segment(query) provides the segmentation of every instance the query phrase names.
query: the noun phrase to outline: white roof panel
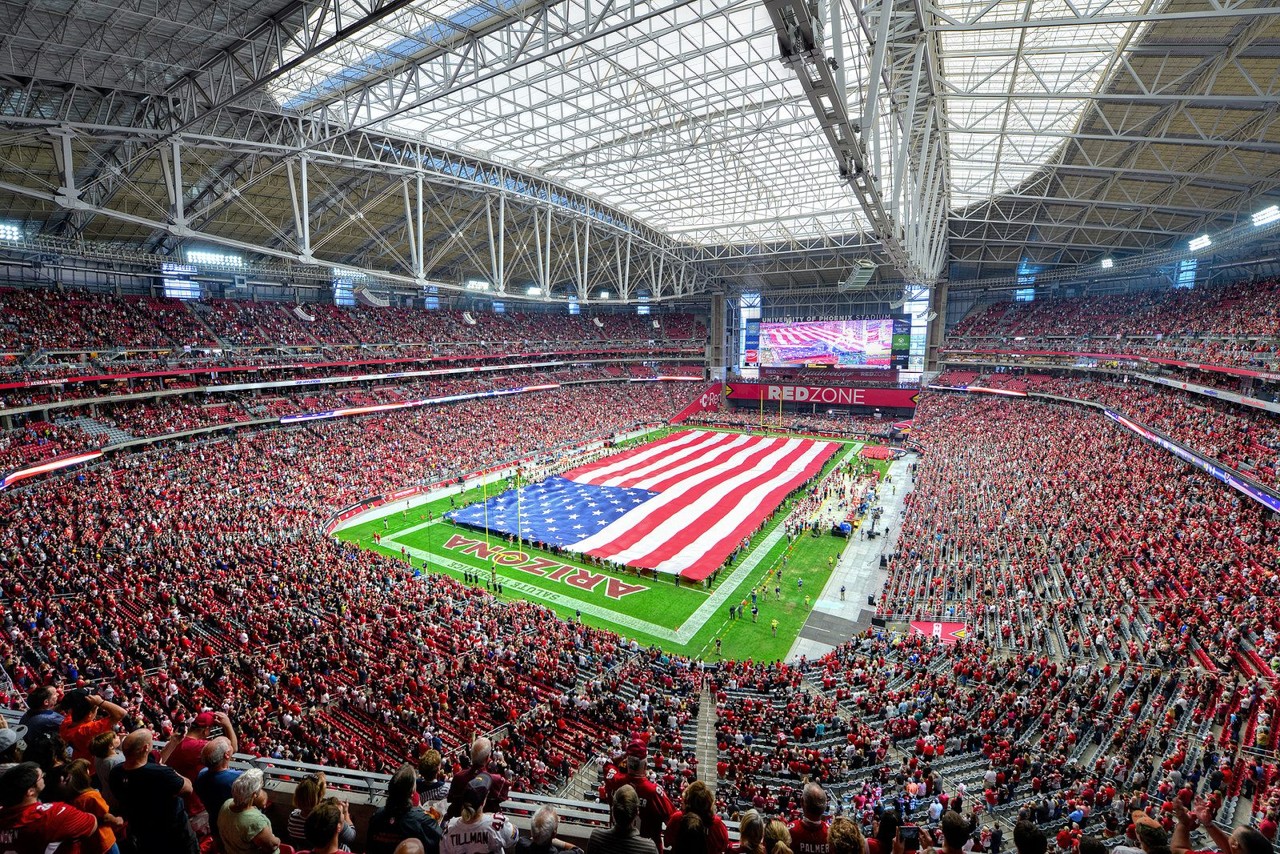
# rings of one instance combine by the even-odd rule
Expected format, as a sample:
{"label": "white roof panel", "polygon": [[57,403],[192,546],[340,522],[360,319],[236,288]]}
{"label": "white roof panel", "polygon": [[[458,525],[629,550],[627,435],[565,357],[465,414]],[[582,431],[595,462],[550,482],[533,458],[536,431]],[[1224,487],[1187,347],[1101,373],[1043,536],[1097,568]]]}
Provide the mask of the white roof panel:
{"label": "white roof panel", "polygon": [[[523,62],[405,113],[388,101],[385,127],[438,144],[535,171],[602,199],[664,230],[711,242],[811,237],[865,230],[866,222],[854,203],[794,74],[777,60],[777,37],[767,10],[759,0],[693,3],[666,10],[649,0],[654,15],[643,24],[606,33],[547,59]],[[942,29],[940,43],[953,207],[963,207],[1018,186],[1054,157],[1061,135],[1074,129],[1092,93],[1105,83],[1118,48],[1140,36],[1140,24],[1110,24],[1082,27],[988,27],[993,21],[1016,25],[1041,15],[1061,15],[1065,0],[938,0],[941,19],[959,23]],[[302,64],[272,83],[285,106],[301,107],[338,96],[361,80],[444,46],[469,29],[519,12],[518,0],[423,0],[390,16],[356,38]],[[1145,0],[1095,0],[1116,15],[1141,12]],[[865,69],[848,69],[852,101]],[[865,62],[868,52],[855,45],[849,63]],[[881,176],[881,192],[890,193],[889,176]]]}

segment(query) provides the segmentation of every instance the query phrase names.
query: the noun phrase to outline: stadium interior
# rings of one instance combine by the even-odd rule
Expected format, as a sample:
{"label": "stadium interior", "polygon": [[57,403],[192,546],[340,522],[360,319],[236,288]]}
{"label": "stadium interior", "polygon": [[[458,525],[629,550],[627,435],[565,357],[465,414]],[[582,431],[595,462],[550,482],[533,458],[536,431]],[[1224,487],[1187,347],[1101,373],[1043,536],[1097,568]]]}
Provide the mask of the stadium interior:
{"label": "stadium interior", "polygon": [[0,854],[554,854],[1106,854],[1272,854],[1280,806],[1280,139],[1280,4],[1264,0],[6,0],[0,17]]}

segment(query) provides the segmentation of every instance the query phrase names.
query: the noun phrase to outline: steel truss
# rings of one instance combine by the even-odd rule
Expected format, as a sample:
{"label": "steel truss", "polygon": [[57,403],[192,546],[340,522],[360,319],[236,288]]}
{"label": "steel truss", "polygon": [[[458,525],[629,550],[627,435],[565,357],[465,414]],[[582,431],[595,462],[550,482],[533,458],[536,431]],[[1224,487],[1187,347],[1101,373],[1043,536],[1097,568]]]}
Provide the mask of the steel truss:
{"label": "steel truss", "polygon": [[[840,168],[890,262],[907,281],[929,284],[938,281],[946,256],[947,169],[937,49],[927,33],[923,9],[912,0],[875,0],[854,3],[853,20],[846,28],[843,0],[831,1],[829,22],[819,4],[805,0],[765,0],[776,28],[782,59],[797,75]],[[857,86],[850,90],[845,60],[859,54],[856,50],[845,51],[846,40],[867,45],[871,57],[869,65],[854,64]],[[824,33],[830,32],[830,52]]]}
{"label": "steel truss", "polygon": [[[164,239],[210,242],[300,265],[363,267],[389,284],[456,287],[463,277],[476,276],[489,280],[494,293],[524,298],[533,287],[542,295],[591,299],[606,291],[611,298],[664,300],[707,290],[713,282],[699,264],[697,248],[656,231],[584,195],[506,166],[380,133],[356,132],[332,136],[323,124],[250,115],[236,136],[172,133],[90,123],[64,110],[51,119],[37,115],[0,117],[0,188],[70,213],[69,238],[92,236],[98,217],[135,226],[161,257],[174,247]],[[30,165],[48,151],[54,155],[43,174]],[[103,168],[103,143],[108,143],[112,160]],[[74,93],[66,93],[66,109],[80,102]]]}
{"label": "steel truss", "polygon": [[[247,0],[105,0],[59,12],[33,4],[13,8],[0,41],[0,187],[43,224],[32,245],[135,247],[141,263],[173,256],[183,241],[209,241],[253,252],[285,271],[356,265],[405,288],[481,275],[499,292],[664,298],[722,288],[722,277],[808,288],[807,280],[838,282],[859,259],[886,260],[907,282],[935,283],[947,262],[1013,266],[1023,259],[1074,274],[1116,250],[1150,259],[1190,233],[1227,228],[1280,188],[1280,86],[1275,35],[1280,6],[1260,0],[1109,0],[766,0],[767,19],[747,0],[486,0],[461,27],[448,0],[293,0],[268,11]],[[803,148],[818,127],[854,195],[823,189],[797,205],[796,174],[821,182]],[[464,120],[505,156],[472,156],[412,138]],[[719,217],[662,218],[710,197]],[[537,93],[540,125],[507,119]],[[756,162],[740,151],[762,136],[782,140]],[[658,189],[637,187],[629,165],[669,179]],[[776,59],[775,43],[789,67],[785,86],[760,68]],[[93,10],[112,12],[111,27],[81,27]],[[544,131],[554,121],[583,128],[549,140]],[[1202,22],[1229,34],[1197,40],[1194,24]],[[698,76],[663,84],[661,75],[672,68]],[[681,172],[691,151],[716,156]]]}

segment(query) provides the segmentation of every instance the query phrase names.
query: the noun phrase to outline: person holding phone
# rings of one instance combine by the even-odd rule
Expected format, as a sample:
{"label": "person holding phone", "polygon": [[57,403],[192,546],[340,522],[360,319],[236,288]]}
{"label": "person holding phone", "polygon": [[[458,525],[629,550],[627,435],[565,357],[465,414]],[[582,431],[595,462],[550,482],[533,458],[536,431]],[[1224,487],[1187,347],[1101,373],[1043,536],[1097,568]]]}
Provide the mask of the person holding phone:
{"label": "person holding phone", "polygon": [[[905,854],[909,851],[917,850],[930,854],[965,854],[965,846],[969,839],[970,833],[969,823],[961,814],[953,811],[947,811],[941,816],[940,839],[934,839],[928,832],[916,826],[906,825],[899,828],[898,836],[893,847],[893,854]],[[916,848],[907,848],[908,840],[913,840]]]}

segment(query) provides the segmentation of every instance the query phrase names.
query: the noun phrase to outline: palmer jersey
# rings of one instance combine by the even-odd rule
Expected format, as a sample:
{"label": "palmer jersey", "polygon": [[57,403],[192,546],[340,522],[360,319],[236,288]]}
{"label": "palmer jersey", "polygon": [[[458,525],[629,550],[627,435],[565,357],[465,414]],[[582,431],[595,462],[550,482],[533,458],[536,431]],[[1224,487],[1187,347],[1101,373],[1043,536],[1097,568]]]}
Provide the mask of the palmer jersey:
{"label": "palmer jersey", "polygon": [[477,822],[466,824],[459,818],[453,820],[447,825],[440,844],[440,854],[495,854],[513,848],[518,838],[518,830],[502,813],[484,814]]}
{"label": "palmer jersey", "polygon": [[802,818],[792,822],[788,827],[792,838],[792,843],[791,847],[795,854],[828,854],[828,830],[829,826],[826,821],[814,822]]}

